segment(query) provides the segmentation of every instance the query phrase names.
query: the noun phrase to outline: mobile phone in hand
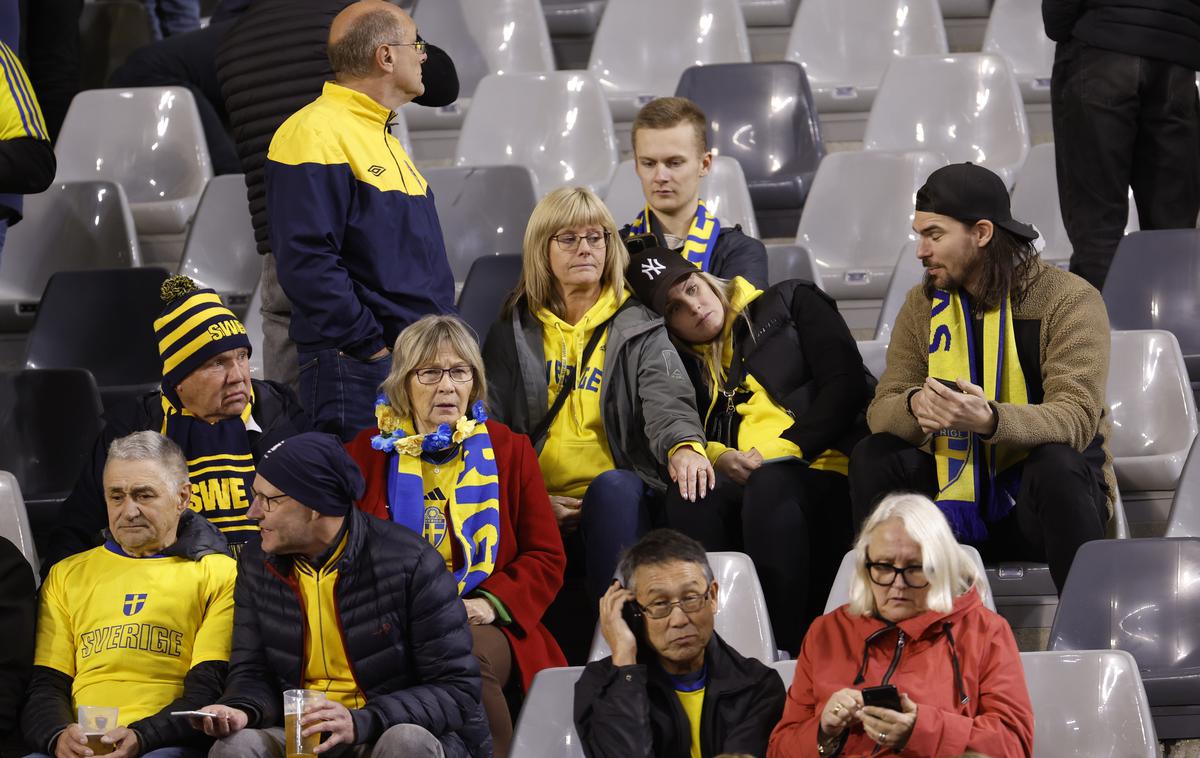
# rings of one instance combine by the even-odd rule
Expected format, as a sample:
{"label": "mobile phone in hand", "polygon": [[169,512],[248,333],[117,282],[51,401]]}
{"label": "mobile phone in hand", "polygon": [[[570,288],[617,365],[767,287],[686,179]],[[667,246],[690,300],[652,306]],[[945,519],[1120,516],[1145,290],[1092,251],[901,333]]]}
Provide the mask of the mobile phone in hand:
{"label": "mobile phone in hand", "polygon": [[944,386],[955,392],[963,392],[959,386],[956,381],[933,377],[936,381],[940,383]]}
{"label": "mobile phone in hand", "polygon": [[866,688],[862,690],[864,706],[874,706],[889,709],[897,712],[901,711],[901,704],[899,694],[895,686],[890,684]]}

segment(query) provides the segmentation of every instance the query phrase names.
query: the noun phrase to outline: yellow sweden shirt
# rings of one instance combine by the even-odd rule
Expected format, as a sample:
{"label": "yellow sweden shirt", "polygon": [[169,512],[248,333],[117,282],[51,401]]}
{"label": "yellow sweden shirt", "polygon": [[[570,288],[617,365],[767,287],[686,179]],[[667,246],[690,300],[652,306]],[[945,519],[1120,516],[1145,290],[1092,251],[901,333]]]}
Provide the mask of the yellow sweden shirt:
{"label": "yellow sweden shirt", "polygon": [[676,694],[688,718],[691,735],[691,743],[690,758],[702,758],[700,734],[700,727],[705,687],[692,691],[676,690]]}
{"label": "yellow sweden shirt", "polygon": [[183,694],[183,679],[190,668],[206,661],[228,661],[231,644],[236,563],[225,554],[210,554],[196,561],[180,557],[131,558],[112,542],[71,557],[54,566],[42,588],[34,665],[49,667],[72,677],[72,705],[118,706],[122,726],[154,714]]}
{"label": "yellow sweden shirt", "polygon": [[348,541],[344,535],[337,548],[321,569],[316,569],[304,559],[297,559],[294,564],[294,574],[299,584],[306,622],[306,658],[304,670],[304,688],[324,692],[326,696],[350,709],[362,708],[366,702],[365,696],[358,687],[346,652],[337,611],[335,589],[338,573],[336,567]]}
{"label": "yellow sweden shirt", "polygon": [[450,521],[448,507],[448,497],[455,489],[459,471],[457,456],[444,464],[435,464],[422,458],[422,479],[427,490],[424,496],[422,537],[442,556],[448,570],[453,571],[453,526]]}

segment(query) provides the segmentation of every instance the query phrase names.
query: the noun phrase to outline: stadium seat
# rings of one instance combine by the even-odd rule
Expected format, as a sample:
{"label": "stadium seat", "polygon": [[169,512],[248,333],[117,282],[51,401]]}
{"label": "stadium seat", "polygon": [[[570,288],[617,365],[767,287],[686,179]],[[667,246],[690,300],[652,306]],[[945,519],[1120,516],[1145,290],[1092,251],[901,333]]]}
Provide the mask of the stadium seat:
{"label": "stadium seat", "polygon": [[250,360],[251,377],[255,379],[265,379],[263,360],[263,318],[261,313],[262,297],[260,284],[256,283],[253,293],[242,321],[251,343],[252,350]]}
{"label": "stadium seat", "polygon": [[[413,16],[421,37],[443,49],[453,61],[459,84],[459,97],[454,103],[438,108],[433,108],[410,103],[401,107],[408,129],[415,131],[461,128],[465,114],[469,111],[477,85],[490,72],[487,59],[480,45],[471,32],[461,0],[438,0],[434,2],[419,2]],[[501,0],[494,0],[494,6],[502,5]]]}
{"label": "stadium seat", "polygon": [[575,686],[585,667],[545,668],[536,674],[527,693],[516,724],[510,751],[511,756],[527,756],[541,758],[584,758],[584,752],[574,725],[573,714]]}
{"label": "stadium seat", "polygon": [[597,28],[604,9],[606,0],[541,0],[542,7],[548,30],[551,35],[568,35],[581,36],[594,34]]}
{"label": "stadium seat", "polygon": [[936,0],[804,0],[796,14],[785,53],[785,59],[799,63],[805,68],[818,110],[823,113],[852,111],[863,112],[870,110],[885,71],[894,57],[927,54],[946,54],[948,50],[945,28]]}
{"label": "stadium seat", "polygon": [[213,175],[203,129],[191,91],[181,87],[147,87],[139,88],[92,90],[77,93],[70,106],[55,147],[57,166],[56,182],[108,180],[120,184],[127,195],[138,235],[182,234],[193,216],[206,183]]}
{"label": "stadium seat", "polygon": [[1167,739],[1200,737],[1200,643],[1200,596],[1196,579],[1200,574],[1200,538],[1160,538],[1156,539],[1104,540],[1085,543],[1076,554],[1049,637],[1048,649],[1058,651],[1120,649],[1128,652],[1136,659],[1149,701],[1158,738]]}
{"label": "stadium seat", "polygon": [[498,318],[503,304],[520,279],[522,267],[522,255],[501,254],[484,256],[475,260],[468,273],[458,300],[459,315],[475,332],[480,343],[484,341],[492,325]]}
{"label": "stadium seat", "polygon": [[1055,43],[1046,36],[1042,21],[1040,0],[995,0],[984,36],[983,52],[1001,55],[1008,60],[1017,79],[1025,103],[1048,103],[1050,99],[1050,79],[1054,56]]}
{"label": "stadium seat", "polygon": [[[851,550],[844,555],[828,597],[824,612],[828,613],[849,602],[849,591],[855,567],[855,552]],[[995,610],[995,603],[987,583],[987,576],[982,559],[975,548],[965,544],[963,547],[975,563],[983,582],[979,588],[985,605],[991,610]]]}
{"label": "stadium seat", "polygon": [[1075,652],[1024,652],[1020,656],[1035,716],[1034,749],[1033,758],[1159,758],[1158,744],[1149,704],[1136,661],[1124,650],[1082,650]]}
{"label": "stadium seat", "polygon": [[747,27],[770,26],[776,26],[791,27],[800,0],[738,0]]}
{"label": "stadium seat", "polygon": [[244,315],[261,273],[262,259],[258,253],[245,188],[244,176],[239,173],[215,177],[210,180],[201,199],[187,237],[179,272],[193,278],[200,286],[214,289],[231,310],[240,317]]}
{"label": "stadium seat", "polygon": [[[587,72],[552,72],[543,74],[490,75],[482,81],[476,91],[471,110],[464,120],[457,147],[455,166],[470,166],[512,164],[525,165],[533,171],[537,179],[535,189],[540,196],[561,185],[586,185],[603,195],[618,162],[617,150],[609,108],[599,85]],[[532,120],[528,114],[537,114],[538,118]]]}
{"label": "stadium seat", "polygon": [[521,255],[525,228],[537,202],[533,173],[523,166],[474,166],[425,169],[423,174],[433,192],[447,252],[455,280],[460,283],[465,280],[474,261],[480,257],[505,254]]}
{"label": "stadium seat", "polygon": [[991,10],[992,0],[940,0],[941,11],[944,18],[985,18],[989,16]]}
{"label": "stadium seat", "polygon": [[960,54],[951,56],[927,55],[894,58],[886,72],[868,118],[863,147],[869,150],[925,150],[941,152],[951,163],[970,161],[994,170],[1010,188],[1031,146],[1026,118],[1017,83],[1005,59],[992,54]]}
{"label": "stadium seat", "polygon": [[791,279],[802,279],[813,282],[820,288],[821,282],[818,270],[813,262],[809,251],[804,247],[797,245],[774,245],[767,247],[768,279],[771,285]]}
{"label": "stadium seat", "polygon": [[19,484],[14,476],[9,472],[0,470],[0,536],[8,540],[20,550],[30,565],[36,582],[40,571],[40,566],[37,550]]}
{"label": "stadium seat", "polygon": [[107,0],[103,2],[83,2],[79,18],[80,90],[103,88],[112,74],[135,50],[152,43],[154,39],[146,5],[139,0]]}
{"label": "stadium seat", "polygon": [[822,278],[822,288],[837,299],[881,299],[886,292],[895,267],[897,251],[904,243],[916,239],[911,229],[914,194],[931,172],[945,164],[943,156],[932,152],[857,151],[832,153],[825,157],[817,171],[795,241],[809,250]]}
{"label": "stadium seat", "polygon": [[716,154],[736,159],[742,167],[760,226],[767,237],[790,237],[794,235],[816,169],[825,152],[816,111],[803,68],[792,62],[695,65],[684,71],[675,94],[688,98],[699,104],[709,121],[709,144]]}
{"label": "stadium seat", "polygon": [[1121,239],[1104,285],[1103,294],[1112,329],[1164,329],[1174,334],[1179,343],[1193,388],[1200,389],[1200,229],[1138,231]]}
{"label": "stadium seat", "polygon": [[53,527],[59,504],[72,489],[82,468],[90,459],[95,440],[101,429],[102,404],[95,380],[84,369],[41,369],[0,372],[0,470],[11,473],[18,484],[30,524],[37,539],[45,539]]}
{"label": "stadium seat", "polygon": [[[749,556],[736,552],[708,552],[708,558],[719,588],[718,607],[713,628],[722,638],[741,654],[768,663],[775,660],[777,651],[762,589],[753,563]],[[597,624],[588,660],[593,661],[609,656],[611,652]]]}
{"label": "stadium seat", "polygon": [[[631,122],[640,107],[653,98],[672,94],[684,70],[689,66],[715,63],[750,62],[751,58],[748,36],[737,0],[608,0],[594,39],[588,69],[604,89],[615,121]],[[664,36],[664,30],[671,30],[670,36]]]}
{"label": "stadium seat", "polygon": [[44,288],[51,275],[59,270],[134,267],[142,264],[141,254],[127,200],[120,185],[108,181],[57,182],[43,193],[24,196],[24,219],[8,231],[0,261],[0,330],[26,331],[31,327]]}
{"label": "stadium seat", "polygon": [[886,355],[889,343],[877,339],[860,341],[856,343],[865,367],[878,379],[882,377],[886,366]]}
{"label": "stadium seat", "polygon": [[[95,378],[106,408],[123,398],[155,388],[161,383],[162,366],[152,325],[164,306],[159,296],[160,287],[168,273],[156,267],[56,273],[48,281],[27,345],[25,368],[77,368],[89,370]],[[25,488],[27,501],[30,490]]]}
{"label": "stadium seat", "polygon": [[790,689],[794,678],[795,670],[797,664],[797,660],[781,660],[770,663],[771,667],[776,670],[784,684],[785,690]]}
{"label": "stadium seat", "polygon": [[911,289],[922,282],[924,275],[924,266],[917,257],[917,242],[908,242],[902,248],[895,265],[880,311],[874,338],[888,345],[895,320]]}
{"label": "stadium seat", "polygon": [[1200,537],[1200,451],[1200,444],[1194,441],[1177,483],[1172,503],[1165,536],[1170,537]]}
{"label": "stadium seat", "polygon": [[555,71],[555,64],[545,18],[539,0],[460,0],[468,29],[481,49],[488,66],[489,74],[530,73]]}
{"label": "stadium seat", "polygon": [[[700,195],[710,213],[716,216],[723,226],[741,225],[743,232],[749,236],[758,238],[759,232],[751,199],[741,165],[735,159],[724,156],[715,156],[709,175],[701,180]],[[645,199],[633,160],[627,160],[618,165],[608,189],[604,196],[604,201],[619,227],[632,222],[645,206]]]}

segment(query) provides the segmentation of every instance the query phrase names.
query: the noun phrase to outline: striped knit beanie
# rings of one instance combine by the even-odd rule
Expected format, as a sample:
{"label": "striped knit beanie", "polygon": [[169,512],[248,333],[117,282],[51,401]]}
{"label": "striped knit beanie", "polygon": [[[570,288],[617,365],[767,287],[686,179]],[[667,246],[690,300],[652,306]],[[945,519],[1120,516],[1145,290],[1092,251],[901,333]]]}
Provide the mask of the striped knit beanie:
{"label": "striped knit beanie", "polygon": [[217,354],[242,347],[252,349],[243,323],[223,304],[215,290],[198,288],[193,280],[185,276],[172,276],[162,284],[160,295],[167,305],[153,324],[163,365],[162,391],[176,406],[180,405],[174,389],[202,363]]}

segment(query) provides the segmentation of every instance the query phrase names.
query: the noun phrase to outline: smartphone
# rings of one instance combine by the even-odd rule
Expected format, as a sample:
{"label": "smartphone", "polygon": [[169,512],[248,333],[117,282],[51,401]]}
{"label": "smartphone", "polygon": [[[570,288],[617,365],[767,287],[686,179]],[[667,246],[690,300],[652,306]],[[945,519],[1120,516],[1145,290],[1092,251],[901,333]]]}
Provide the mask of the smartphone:
{"label": "smartphone", "polygon": [[946,387],[955,392],[962,392],[956,381],[933,377],[937,381]]}
{"label": "smartphone", "polygon": [[646,249],[661,247],[655,235],[650,233],[644,233],[629,236],[624,241],[626,248],[631,256]]}
{"label": "smartphone", "polygon": [[628,600],[624,605],[622,609],[622,616],[633,633],[640,643],[643,641],[645,632],[645,623],[643,613],[637,602],[633,600]]}
{"label": "smartphone", "polygon": [[899,695],[895,686],[890,684],[866,688],[862,690],[864,706],[874,706],[889,709],[897,712],[901,711],[901,704]]}
{"label": "smartphone", "polygon": [[194,717],[198,718],[203,717],[219,718],[218,714],[196,710],[186,710],[184,711],[174,711],[170,713],[171,716],[180,717]]}

